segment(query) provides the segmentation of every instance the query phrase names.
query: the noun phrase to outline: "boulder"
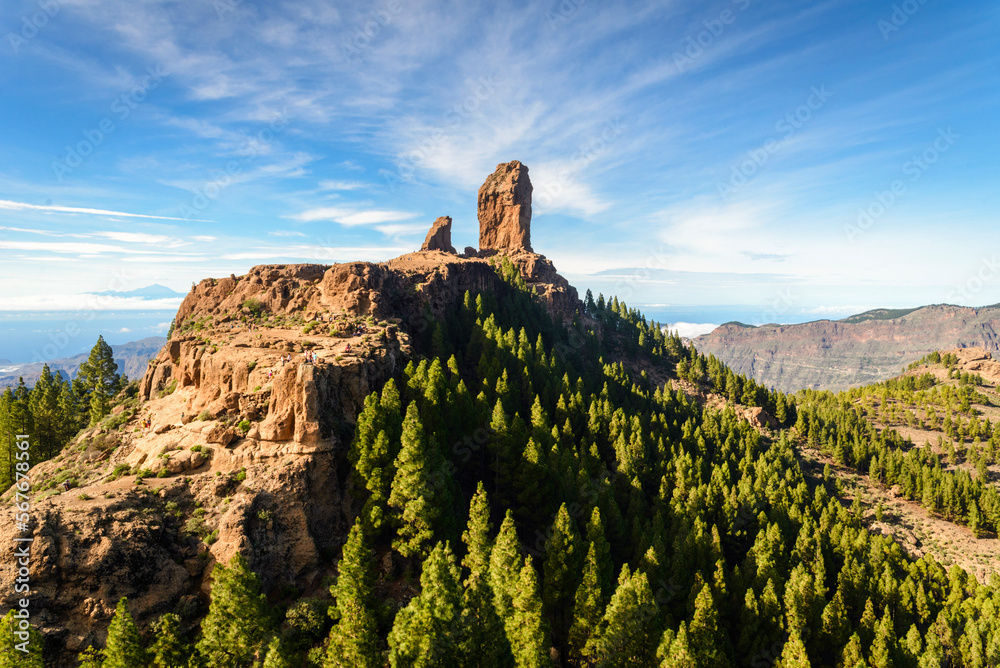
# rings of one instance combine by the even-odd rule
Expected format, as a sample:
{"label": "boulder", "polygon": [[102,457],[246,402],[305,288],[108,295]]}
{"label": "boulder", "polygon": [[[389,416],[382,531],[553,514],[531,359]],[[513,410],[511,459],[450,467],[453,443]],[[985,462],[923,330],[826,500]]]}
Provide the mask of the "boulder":
{"label": "boulder", "polygon": [[444,216],[436,219],[430,229],[421,248],[422,251],[436,250],[456,254],[456,250],[451,243],[451,229],[452,219],[448,216]]}
{"label": "boulder", "polygon": [[748,408],[741,408],[738,412],[750,425],[759,430],[770,429],[774,429],[778,427],[778,423],[776,419],[768,414],[763,408],[757,407],[750,407]]}
{"label": "boulder", "polygon": [[236,433],[231,429],[226,428],[220,425],[215,425],[209,432],[206,438],[207,442],[219,444],[225,447],[237,439]]}
{"label": "boulder", "polygon": [[532,251],[530,244],[530,230],[532,187],[528,175],[528,168],[518,161],[498,165],[494,173],[489,176],[479,190],[478,197],[478,216],[480,224],[480,249],[514,252],[521,251]]}

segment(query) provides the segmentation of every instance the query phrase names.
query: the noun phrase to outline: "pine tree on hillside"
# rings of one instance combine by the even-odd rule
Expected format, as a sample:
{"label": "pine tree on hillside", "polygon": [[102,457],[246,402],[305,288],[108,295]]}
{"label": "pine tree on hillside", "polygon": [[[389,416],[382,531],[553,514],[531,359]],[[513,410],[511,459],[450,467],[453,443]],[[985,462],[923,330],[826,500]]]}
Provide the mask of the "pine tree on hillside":
{"label": "pine tree on hillside", "polygon": [[148,666],[149,656],[143,647],[140,635],[129,610],[127,598],[123,597],[119,601],[116,607],[116,611],[109,628],[102,668],[135,668],[139,666]]}
{"label": "pine tree on hillside", "polygon": [[540,668],[552,666],[549,656],[549,642],[546,622],[542,610],[542,602],[539,591],[536,571],[529,556],[521,569],[513,598],[513,612],[507,628],[508,635],[518,668]]}
{"label": "pine tree on hillside", "polygon": [[176,666],[186,666],[192,649],[183,640],[180,635],[180,617],[173,613],[166,613],[153,624],[154,639],[148,650],[152,660],[152,665],[158,668],[172,668]]}
{"label": "pine tree on hillside", "polygon": [[357,519],[352,528],[337,567],[338,573],[337,581],[330,590],[333,597],[336,622],[330,632],[323,668],[375,668],[379,665],[377,623],[374,612],[372,553],[366,543],[361,520]]}
{"label": "pine tree on hillside", "polygon": [[681,622],[680,627],[675,635],[669,628],[664,631],[656,656],[659,663],[659,668],[701,668],[691,647],[685,622]]}
{"label": "pine tree on hillside", "polygon": [[688,627],[688,631],[693,652],[698,659],[699,666],[706,668],[724,668],[728,665],[728,661],[722,649],[722,637],[719,626],[718,611],[709,584],[704,584],[696,597],[694,613]]}
{"label": "pine tree on hillside", "polygon": [[597,551],[594,543],[589,543],[583,571],[583,578],[574,596],[573,617],[568,636],[568,655],[573,661],[582,662],[585,656],[584,651],[588,641],[597,629],[603,616],[604,607],[600,579],[600,570],[597,560]]}
{"label": "pine tree on hillside", "polygon": [[648,665],[652,662],[661,638],[657,625],[659,610],[645,572],[630,573],[627,564],[622,570],[617,588],[596,632],[592,635],[584,650],[585,656],[601,665],[625,668],[629,666]]}
{"label": "pine tree on hillside", "polygon": [[608,602],[615,588],[614,567],[611,555],[611,549],[605,534],[600,508],[595,506],[587,525],[586,536],[587,541],[594,546],[595,555],[601,594],[602,606]]}
{"label": "pine tree on hillside", "polygon": [[420,580],[421,590],[398,614],[388,637],[390,667],[395,668],[429,668],[433,666],[460,666],[460,653],[458,645],[462,604],[461,573],[450,546],[445,543],[437,543],[424,563]]}
{"label": "pine tree on hillside", "polygon": [[494,602],[498,616],[508,627],[511,622],[513,614],[513,600],[523,561],[520,550],[520,544],[517,536],[512,513],[508,509],[490,554],[489,581],[494,594]]}
{"label": "pine tree on hillside", "polygon": [[850,623],[844,607],[842,594],[838,588],[833,598],[824,608],[821,619],[820,636],[826,646],[842,647],[847,640],[850,629]]}
{"label": "pine tree on hillside", "polygon": [[64,433],[59,407],[59,393],[60,385],[51,372],[47,364],[45,364],[37,382],[32,389],[29,402],[29,409],[33,415],[35,426],[34,436],[36,441],[34,445],[38,452],[38,459],[48,459],[55,455],[63,444]]}
{"label": "pine tree on hillside", "polygon": [[487,497],[481,481],[470,505],[468,526],[462,537],[468,551],[462,563],[470,571],[465,583],[461,624],[462,633],[460,641],[461,665],[466,668],[508,668],[513,665],[513,657],[503,624],[496,612],[493,591],[489,583],[489,567],[491,550],[489,508]]}
{"label": "pine tree on hillside", "polygon": [[88,358],[79,368],[78,376],[89,396],[89,411],[91,424],[95,424],[109,413],[111,399],[119,392],[121,379],[117,373],[118,366],[114,359],[113,350],[100,335],[98,341],[92,349]]}
{"label": "pine tree on hillside", "polygon": [[392,546],[404,557],[425,557],[430,550],[436,529],[443,513],[450,511],[449,478],[445,473],[444,463],[437,446],[424,428],[415,402],[410,402],[403,423],[400,451],[395,463],[396,473],[392,483],[388,506],[393,509],[399,528]]}
{"label": "pine tree on hillside", "polygon": [[17,450],[15,436],[20,432],[20,425],[15,424],[12,414],[14,402],[12,390],[8,387],[0,395],[0,488],[7,489],[15,480],[15,471]]}
{"label": "pine tree on hillside", "polygon": [[775,664],[775,668],[811,668],[811,663],[806,652],[806,650],[798,630],[793,630],[788,639],[783,647],[779,661]]}
{"label": "pine tree on hillside", "polygon": [[229,668],[243,665],[263,657],[266,641],[275,625],[272,613],[264,595],[260,591],[259,580],[242,555],[238,554],[230,560],[228,567],[218,563],[212,573],[213,580],[209,610],[201,624],[202,636],[197,645],[197,650],[209,668]]}
{"label": "pine tree on hillside", "polygon": [[[102,652],[98,651],[92,646],[88,646],[84,651],[80,653],[78,659],[80,663],[78,668],[102,668],[103,659],[102,656]],[[40,663],[37,665],[41,666],[44,665]]]}
{"label": "pine tree on hillside", "polygon": [[897,650],[897,640],[893,625],[891,613],[887,605],[877,628],[874,643],[871,649],[870,662],[873,668],[892,668],[895,664],[894,657]]}
{"label": "pine tree on hillside", "polygon": [[[15,616],[15,611],[11,608],[0,620],[0,668],[43,668],[44,664],[43,660],[44,638],[33,626],[29,626],[28,631],[29,636],[27,641],[14,635],[15,630],[21,631],[19,620]],[[22,648],[28,650],[23,653]],[[24,647],[18,647],[25,643]]]}
{"label": "pine tree on hillside", "polygon": [[[847,668],[869,668],[869,664],[865,661],[862,649],[862,643],[857,633],[854,633],[849,639],[847,644],[843,649],[841,653],[841,660],[839,664]],[[941,666],[935,662],[934,666]]]}
{"label": "pine tree on hillside", "polygon": [[564,502],[560,507],[549,533],[545,548],[543,600],[547,618],[551,620],[554,639],[558,647],[564,647],[569,629],[572,622],[572,606],[577,588],[579,587],[584,557],[584,548],[575,524]]}
{"label": "pine tree on hillside", "polygon": [[284,642],[280,636],[273,636],[268,644],[264,660],[261,668],[295,668],[300,664],[296,662],[287,642]]}

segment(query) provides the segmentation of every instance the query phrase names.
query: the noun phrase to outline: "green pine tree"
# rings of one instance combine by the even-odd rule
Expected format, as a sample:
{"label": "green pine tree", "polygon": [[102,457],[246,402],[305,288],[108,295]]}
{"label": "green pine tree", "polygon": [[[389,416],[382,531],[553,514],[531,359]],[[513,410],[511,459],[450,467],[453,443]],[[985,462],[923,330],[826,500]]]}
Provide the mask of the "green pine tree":
{"label": "green pine tree", "polygon": [[811,668],[811,664],[807,654],[805,647],[797,629],[794,629],[791,633],[783,648],[779,661],[775,664],[777,668]]}
{"label": "green pine tree", "polygon": [[597,630],[591,637],[584,650],[584,654],[592,661],[611,667],[624,667],[651,664],[661,640],[657,624],[659,610],[645,573],[638,572],[631,574],[626,564],[619,578],[619,585],[611,599]]}
{"label": "green pine tree", "polygon": [[605,533],[600,508],[595,506],[587,526],[587,541],[594,546],[603,603],[607,604],[615,588],[614,568],[611,556],[611,549]]}
{"label": "green pine tree", "polygon": [[490,536],[492,527],[489,518],[490,511],[487,496],[481,481],[470,505],[468,527],[461,537],[468,550],[462,564],[469,569],[469,575],[464,584],[460,647],[461,665],[467,668],[497,668],[513,666],[513,657],[503,624],[496,612],[493,592],[489,579],[489,566],[492,546]]}
{"label": "green pine tree", "polygon": [[870,662],[873,668],[892,668],[895,664],[893,658],[897,648],[897,640],[893,625],[891,613],[887,605],[877,628],[874,643],[871,650]]}
{"label": "green pine tree", "polygon": [[281,636],[273,636],[268,644],[266,654],[261,668],[294,668],[298,665],[287,643],[282,641]]}
{"label": "green pine tree", "polygon": [[89,395],[89,414],[91,424],[95,424],[109,413],[111,399],[119,392],[121,379],[117,373],[118,368],[111,346],[104,341],[103,336],[99,336],[98,341],[92,349],[87,361],[81,364],[78,372],[78,376]]}
{"label": "green pine tree", "polygon": [[152,664],[158,668],[171,668],[175,666],[186,666],[191,649],[183,640],[180,635],[180,617],[173,613],[166,613],[153,624],[154,639],[149,649],[152,659]]}
{"label": "green pine tree", "polygon": [[548,633],[542,609],[543,605],[539,592],[536,571],[529,556],[525,561],[520,573],[513,598],[513,614],[507,628],[508,635],[518,668],[538,668],[550,666]]}
{"label": "green pine tree", "polygon": [[445,543],[437,543],[426,561],[420,579],[422,592],[398,613],[388,638],[389,650],[389,662],[392,668],[429,668],[433,666],[460,666],[460,653],[458,645],[459,627],[462,608],[462,588],[460,580],[461,573],[451,548]]}
{"label": "green pine tree", "polygon": [[568,641],[569,655],[572,660],[579,662],[584,660],[584,650],[588,641],[599,625],[603,615],[604,606],[600,580],[601,576],[597,558],[597,549],[592,541],[589,546],[585,562],[582,581],[575,593],[573,611],[574,618],[569,631]]}
{"label": "green pine tree", "polygon": [[575,593],[580,584],[581,573],[584,559],[583,545],[578,533],[575,522],[569,514],[566,504],[564,502],[559,509],[545,545],[543,601],[547,618],[551,620],[554,639],[558,647],[564,647],[569,628],[572,622],[572,607]]}
{"label": "green pine tree", "polygon": [[425,557],[430,549],[439,515],[448,507],[442,485],[436,485],[432,475],[440,475],[443,469],[443,463],[432,440],[425,431],[415,402],[411,402],[407,408],[402,431],[400,451],[395,463],[396,473],[392,483],[389,506],[395,511],[399,528],[392,546],[404,557]]}
{"label": "green pine tree", "polygon": [[841,653],[841,660],[840,664],[845,668],[869,668],[863,656],[861,640],[857,633],[853,633],[849,639],[847,644],[843,649]]}
{"label": "green pine tree", "polygon": [[15,609],[10,609],[0,621],[0,668],[43,668],[43,659],[44,639],[34,627],[28,626],[28,639],[25,640],[15,635],[15,631],[21,631],[19,620],[15,616]]}
{"label": "green pine tree", "polygon": [[722,636],[718,623],[718,611],[709,586],[706,582],[702,587],[695,600],[695,607],[693,616],[688,627],[688,632],[692,649],[698,659],[699,666],[706,668],[723,668],[729,664],[722,650]]}
{"label": "green pine tree", "polygon": [[675,635],[669,628],[665,630],[662,636],[660,644],[657,650],[657,659],[659,663],[659,668],[700,668],[695,653],[691,647],[685,622],[681,622],[680,627]]}
{"label": "green pine tree", "polygon": [[508,628],[513,618],[513,599],[523,562],[512,513],[508,510],[490,554],[489,582],[494,594],[494,604],[499,617]]}
{"label": "green pine tree", "polygon": [[[79,668],[102,668],[103,658],[103,653],[97,650],[93,646],[89,646],[84,651],[80,653],[78,660],[80,661]],[[40,667],[43,664],[39,663]]]}
{"label": "green pine tree", "polygon": [[34,420],[35,447],[39,456],[38,460],[50,458],[57,454],[63,444],[64,432],[59,407],[59,393],[60,385],[46,363],[42,369],[40,376],[31,391],[29,403],[29,408]]}
{"label": "green pine tree", "polygon": [[212,573],[213,580],[209,610],[201,625],[202,636],[195,647],[209,668],[235,668],[262,658],[265,648],[265,643],[274,627],[274,619],[265,597],[260,591],[259,580],[242,555],[238,554],[230,560],[228,567],[218,563]]}
{"label": "green pine tree", "polygon": [[377,623],[374,612],[373,575],[371,571],[372,553],[366,542],[361,521],[359,518],[352,527],[337,567],[338,573],[337,581],[330,590],[335,602],[334,611],[337,621],[330,632],[323,668],[375,668],[379,665]]}
{"label": "green pine tree", "polygon": [[123,597],[119,601],[116,607],[116,611],[109,628],[104,654],[103,668],[136,668],[148,666],[149,662],[148,654],[143,647],[140,635],[129,610],[127,598]]}

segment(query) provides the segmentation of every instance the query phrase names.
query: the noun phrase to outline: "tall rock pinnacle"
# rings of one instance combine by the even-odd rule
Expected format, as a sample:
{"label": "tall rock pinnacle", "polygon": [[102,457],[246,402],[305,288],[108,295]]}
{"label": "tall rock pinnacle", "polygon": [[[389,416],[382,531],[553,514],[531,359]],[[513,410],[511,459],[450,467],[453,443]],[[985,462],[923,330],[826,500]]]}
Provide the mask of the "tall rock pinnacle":
{"label": "tall rock pinnacle", "polygon": [[528,168],[517,160],[498,165],[494,173],[489,176],[478,191],[478,216],[480,224],[480,249],[490,249],[500,251],[532,251],[530,244],[530,230],[532,187],[528,174]]}

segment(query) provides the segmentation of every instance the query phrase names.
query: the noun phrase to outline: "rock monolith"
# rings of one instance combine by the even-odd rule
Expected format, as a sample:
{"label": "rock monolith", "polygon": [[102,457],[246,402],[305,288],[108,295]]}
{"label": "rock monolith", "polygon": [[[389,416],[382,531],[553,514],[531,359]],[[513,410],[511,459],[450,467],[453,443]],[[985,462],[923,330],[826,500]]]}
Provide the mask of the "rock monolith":
{"label": "rock monolith", "polygon": [[510,252],[525,251],[531,252],[530,239],[530,231],[532,187],[528,174],[528,168],[517,160],[498,165],[494,173],[489,176],[478,191],[478,216],[480,224],[480,249]]}

